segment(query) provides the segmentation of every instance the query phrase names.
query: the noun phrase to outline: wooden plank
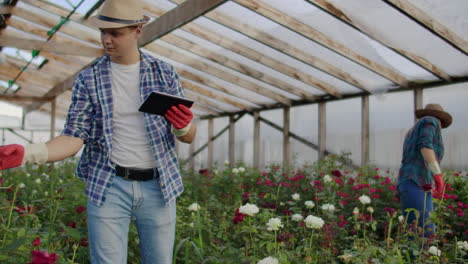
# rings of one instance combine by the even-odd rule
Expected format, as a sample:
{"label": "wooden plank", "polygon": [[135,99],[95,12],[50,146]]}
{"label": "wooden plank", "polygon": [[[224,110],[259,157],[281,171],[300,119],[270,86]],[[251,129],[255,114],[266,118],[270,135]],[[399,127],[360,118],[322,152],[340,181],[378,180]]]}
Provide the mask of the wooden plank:
{"label": "wooden plank", "polygon": [[[423,107],[423,91],[421,88],[417,88],[413,90],[414,104],[414,110],[422,109]],[[418,122],[416,121],[418,120],[416,116],[414,116],[414,122]]]}
{"label": "wooden plank", "polygon": [[[181,29],[220,46],[262,64],[300,81],[324,91],[335,96],[340,96],[337,90],[334,86],[319,79],[305,72],[298,68],[292,67],[283,62],[259,52],[247,46],[240,42],[234,41],[213,31],[206,27],[200,26],[194,23],[190,23],[183,26]],[[144,9],[147,14],[157,17],[165,13],[166,11],[155,5],[145,5]]]}
{"label": "wooden plank", "polygon": [[221,112],[233,112],[228,109],[224,107],[197,94],[189,90],[186,90],[185,93],[186,97],[191,100],[193,100],[197,103],[195,104],[201,104],[209,107]]}
{"label": "wooden plank", "polygon": [[[309,92],[294,86],[265,72],[262,72],[247,64],[238,62],[211,49],[205,48],[191,41],[173,34],[169,34],[161,38],[161,39],[173,45],[198,55],[204,58],[243,74],[268,84],[304,99],[317,100],[316,96]],[[333,86],[330,90],[333,90],[333,96],[340,96]]]}
{"label": "wooden plank", "polygon": [[319,140],[318,149],[319,154],[318,156],[319,160],[323,159],[325,157],[326,153],[325,154],[326,146],[326,103],[322,102],[318,104],[319,108],[318,115],[319,115],[318,122],[318,142]]}
{"label": "wooden plank", "polygon": [[212,138],[213,138],[214,132],[214,118],[210,118],[208,121],[208,159],[207,166],[208,168],[212,168],[213,166],[213,146],[214,146]]}
{"label": "wooden plank", "polygon": [[1,100],[9,102],[49,102],[53,100],[54,98],[47,97],[29,96],[12,95],[8,95],[0,94],[0,100]]}
{"label": "wooden plank", "polygon": [[290,138],[289,134],[290,128],[290,107],[284,107],[283,110],[283,168],[288,169],[290,164]]}
{"label": "wooden plank", "polygon": [[141,38],[139,40],[139,45],[144,46],[149,43],[153,41],[177,28],[178,28],[215,8],[219,5],[227,1],[228,0],[187,0],[176,8],[173,9],[169,12],[160,17],[146,26]]}
{"label": "wooden plank", "polygon": [[81,45],[74,43],[70,42],[66,43],[54,41],[45,41],[14,37],[12,36],[6,36],[2,33],[2,37],[0,40],[0,46],[7,47],[14,47],[19,49],[32,50],[48,51],[53,52],[58,54],[73,55],[93,57],[98,57],[104,54],[104,50],[102,49]]}
{"label": "wooden plank", "polygon": [[383,65],[364,57],[346,46],[336,41],[330,37],[298,20],[284,12],[273,7],[263,0],[236,0],[234,1],[258,13],[263,15],[280,24],[306,37],[339,54],[384,77],[404,87],[408,86],[409,82],[406,78],[396,71]]}
{"label": "wooden plank", "polygon": [[338,19],[362,33],[372,39],[401,55],[412,61],[440,78],[447,80],[450,80],[450,76],[441,69],[435,65],[425,59],[421,57],[404,50],[395,48],[389,45],[379,34],[375,34],[369,30],[361,27],[352,21],[345,13],[345,12],[328,1],[326,0],[306,0],[310,3],[318,7],[332,15]]}
{"label": "wooden plank", "polygon": [[155,42],[146,46],[147,49],[163,56],[170,59],[186,65],[195,69],[202,71],[231,83],[239,86],[283,104],[286,105],[291,105],[291,100],[278,93],[261,86],[249,80],[240,77],[230,73],[220,68],[212,66],[211,65],[200,60],[195,60],[181,53],[160,44],[160,43]]}
{"label": "wooden plank", "polygon": [[370,147],[369,140],[369,135],[370,131],[369,124],[369,95],[365,95],[361,97],[361,166],[365,166],[368,165],[369,161],[369,145]]}
{"label": "wooden plank", "polygon": [[248,111],[251,110],[251,109],[252,108],[245,104],[231,99],[227,97],[214,92],[195,84],[181,79],[181,83],[184,88],[203,95],[225,103],[233,106],[239,109]]}
{"label": "wooden plank", "polygon": [[51,101],[51,110],[50,114],[51,118],[50,125],[50,139],[53,139],[55,136],[55,129],[56,111],[56,99],[55,99]]}
{"label": "wooden plank", "polygon": [[0,14],[3,15],[7,15],[11,14],[11,11],[13,7],[10,5],[3,5],[1,6],[0,7]]}
{"label": "wooden plank", "polygon": [[235,166],[235,123],[234,116],[232,115],[230,116],[229,117],[229,140],[228,144],[229,150],[229,160],[230,166]]}
{"label": "wooden plank", "polygon": [[195,74],[187,70],[180,68],[176,68],[178,74],[182,77],[190,80],[204,85],[227,94],[238,98],[259,106],[265,104],[262,102],[254,98],[243,93],[237,89],[232,88],[221,84],[213,78],[203,77],[205,76]]}
{"label": "wooden plank", "polygon": [[[204,16],[242,34],[274,49],[322,71],[325,73],[342,80],[363,90],[364,91],[369,92],[365,84],[348,73],[320,58],[312,55],[281,40],[268,33],[259,30],[253,25],[246,24],[233,17],[225,15],[224,13],[214,10]],[[173,2],[179,3],[183,2],[183,0],[173,0]]]}
{"label": "wooden plank", "polygon": [[260,168],[260,112],[256,110],[253,114],[254,120],[254,130],[253,149],[253,165],[256,169]]}
{"label": "wooden plank", "polygon": [[[462,52],[466,55],[468,55],[468,42],[456,33],[433,17],[429,14],[409,1],[393,0],[383,0],[387,3],[405,13],[411,18],[418,23],[422,25],[433,33],[438,36],[449,44],[453,47]],[[446,3],[441,3],[442,5]]]}
{"label": "wooden plank", "polygon": [[214,110],[211,108],[198,104],[194,104],[192,107],[192,109],[195,109],[209,114],[213,116],[215,116],[221,113],[223,113],[222,112]]}

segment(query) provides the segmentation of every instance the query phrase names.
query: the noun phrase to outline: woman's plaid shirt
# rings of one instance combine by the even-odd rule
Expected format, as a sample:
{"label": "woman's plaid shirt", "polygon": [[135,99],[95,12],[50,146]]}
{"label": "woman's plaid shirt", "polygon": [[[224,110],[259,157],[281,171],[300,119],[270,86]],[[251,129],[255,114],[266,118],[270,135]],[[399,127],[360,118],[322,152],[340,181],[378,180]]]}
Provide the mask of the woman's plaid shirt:
{"label": "woman's plaid shirt", "polygon": [[[89,67],[79,73],[73,85],[72,100],[62,134],[67,136],[78,137],[85,141],[85,146],[76,170],[77,176],[86,182],[86,193],[89,199],[99,207],[104,203],[107,191],[112,184],[115,174],[115,166],[110,160],[110,153],[112,149],[112,125],[113,115],[112,92],[110,73],[110,59],[108,55],[104,55]],[[175,138],[171,132],[171,125],[164,117],[145,113],[144,118],[145,126],[151,147],[160,175],[161,188],[166,204],[172,203],[184,190],[175,149]],[[180,96],[185,96],[177,74],[171,65],[141,52],[140,73],[140,98],[142,102],[152,91],[158,91]]]}

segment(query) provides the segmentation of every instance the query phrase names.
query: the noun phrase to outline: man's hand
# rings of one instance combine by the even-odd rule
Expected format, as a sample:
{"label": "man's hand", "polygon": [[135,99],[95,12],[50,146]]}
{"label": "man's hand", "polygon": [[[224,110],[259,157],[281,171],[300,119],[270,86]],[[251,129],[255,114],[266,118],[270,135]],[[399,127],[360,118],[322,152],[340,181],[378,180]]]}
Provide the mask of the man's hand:
{"label": "man's hand", "polygon": [[444,193],[445,185],[442,175],[443,174],[437,174],[432,177],[434,177],[435,187],[435,191],[434,196],[437,197],[442,197],[443,193]]}
{"label": "man's hand", "polygon": [[0,146],[0,170],[17,167],[21,166],[24,158],[25,151],[23,146],[21,145],[16,144],[12,144],[10,145]]}
{"label": "man's hand", "polygon": [[164,115],[173,126],[175,129],[179,130],[187,127],[191,122],[193,118],[193,114],[191,110],[185,106],[181,104],[180,104],[176,107],[177,106],[172,106]]}

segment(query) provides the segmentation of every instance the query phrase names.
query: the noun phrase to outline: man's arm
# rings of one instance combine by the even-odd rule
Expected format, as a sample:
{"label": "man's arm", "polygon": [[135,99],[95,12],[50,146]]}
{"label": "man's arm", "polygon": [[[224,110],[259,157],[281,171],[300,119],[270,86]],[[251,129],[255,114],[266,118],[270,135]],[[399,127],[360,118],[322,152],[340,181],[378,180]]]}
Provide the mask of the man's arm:
{"label": "man's arm", "polygon": [[178,140],[182,142],[190,144],[191,143],[192,143],[195,138],[197,130],[196,124],[191,122],[190,129],[185,135],[177,137]]}
{"label": "man's arm", "polygon": [[82,147],[84,143],[83,139],[76,137],[62,135],[52,139],[48,142],[46,144],[48,151],[48,155],[47,162],[53,162],[63,160],[69,157],[76,155]]}

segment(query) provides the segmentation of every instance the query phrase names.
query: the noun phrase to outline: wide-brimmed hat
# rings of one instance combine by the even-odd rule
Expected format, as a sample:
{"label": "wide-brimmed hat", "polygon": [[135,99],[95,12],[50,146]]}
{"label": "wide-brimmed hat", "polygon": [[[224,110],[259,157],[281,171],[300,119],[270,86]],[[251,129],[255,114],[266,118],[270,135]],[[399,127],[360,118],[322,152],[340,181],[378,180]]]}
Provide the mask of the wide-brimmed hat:
{"label": "wide-brimmed hat", "polygon": [[443,108],[438,104],[430,103],[432,104],[427,104],[424,109],[419,109],[415,111],[416,118],[420,118],[426,116],[432,116],[438,118],[441,122],[442,128],[446,128],[451,125],[452,121],[452,116],[447,112],[445,112]]}
{"label": "wide-brimmed hat", "polygon": [[96,16],[94,16],[89,19],[89,23],[93,26],[100,28],[119,28],[131,26],[135,26],[142,25],[148,22],[150,19],[149,17],[143,14],[143,5],[141,0],[106,0]]}

